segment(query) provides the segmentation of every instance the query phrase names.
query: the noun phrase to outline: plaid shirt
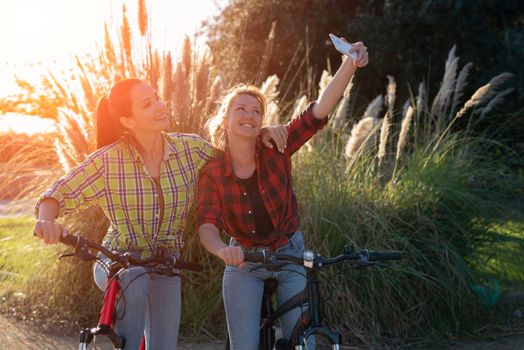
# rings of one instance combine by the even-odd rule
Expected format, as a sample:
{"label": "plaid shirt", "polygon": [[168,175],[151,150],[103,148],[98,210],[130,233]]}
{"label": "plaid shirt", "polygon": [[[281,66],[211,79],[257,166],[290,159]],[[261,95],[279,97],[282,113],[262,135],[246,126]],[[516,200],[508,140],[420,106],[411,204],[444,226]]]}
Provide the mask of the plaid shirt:
{"label": "plaid shirt", "polygon": [[255,246],[277,246],[287,242],[286,234],[295,232],[299,227],[299,221],[297,201],[292,187],[291,156],[319,130],[327,124],[327,118],[318,119],[313,116],[312,108],[315,103],[311,103],[307,109],[286,125],[288,132],[287,148],[283,154],[274,149],[269,149],[258,144],[256,150],[256,159],[257,183],[263,203],[272,221],[274,232],[267,237],[259,237],[256,233],[252,204],[242,183],[235,175],[233,169],[229,152],[222,153],[205,165],[200,173],[198,189],[197,224],[202,225],[206,223],[214,224],[218,229],[227,233],[242,245],[250,247]]}
{"label": "plaid shirt", "polygon": [[59,216],[70,213],[78,208],[93,204],[100,206],[112,224],[104,240],[104,245],[110,249],[123,250],[139,250],[149,254],[159,247],[180,248],[183,244],[182,236],[188,214],[194,198],[199,171],[203,166],[215,153],[214,148],[199,136],[179,133],[164,134],[165,142],[164,156],[160,168],[160,181],[164,198],[164,220],[160,223],[161,208],[154,181],[147,173],[141,156],[131,142],[119,141],[100,149],[93,153],[82,163],[56,182],[38,200],[34,210],[37,216],[40,202],[47,197],[55,198],[60,206]]}

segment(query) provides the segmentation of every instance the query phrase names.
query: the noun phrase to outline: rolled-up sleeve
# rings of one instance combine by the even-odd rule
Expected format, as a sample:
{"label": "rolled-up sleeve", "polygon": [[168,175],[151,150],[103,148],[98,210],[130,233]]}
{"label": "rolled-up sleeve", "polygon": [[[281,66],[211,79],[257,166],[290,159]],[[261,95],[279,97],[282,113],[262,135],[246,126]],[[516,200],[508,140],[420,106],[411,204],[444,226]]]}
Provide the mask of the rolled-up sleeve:
{"label": "rolled-up sleeve", "polygon": [[34,212],[35,216],[38,217],[39,208],[42,201],[46,198],[54,198],[59,204],[59,217],[70,213],[78,208],[84,207],[91,204],[103,195],[105,190],[105,186],[103,166],[103,160],[99,157],[91,157],[84,162],[73,169],[67,174],[54,183],[52,186],[39,197],[35,205]]}
{"label": "rolled-up sleeve", "polygon": [[290,121],[286,126],[288,133],[288,138],[287,147],[285,152],[290,156],[293,154],[329,122],[327,117],[321,119],[317,118],[313,115],[313,107],[316,102],[311,102],[306,110],[301,113],[301,114]]}
{"label": "rolled-up sleeve", "polygon": [[211,175],[205,171],[201,171],[199,178],[198,185],[197,221],[197,228],[206,223],[213,224],[221,231],[223,228],[223,224],[219,194],[218,189]]}

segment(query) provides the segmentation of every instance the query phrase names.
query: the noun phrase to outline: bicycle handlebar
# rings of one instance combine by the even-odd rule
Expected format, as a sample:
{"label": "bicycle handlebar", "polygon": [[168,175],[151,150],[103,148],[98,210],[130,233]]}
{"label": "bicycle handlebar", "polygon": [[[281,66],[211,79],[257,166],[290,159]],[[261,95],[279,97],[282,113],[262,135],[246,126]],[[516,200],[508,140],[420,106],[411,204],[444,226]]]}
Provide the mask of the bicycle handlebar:
{"label": "bicycle handlebar", "polygon": [[144,266],[163,265],[177,269],[183,269],[201,272],[203,269],[202,265],[188,262],[177,259],[173,256],[156,256],[143,259],[138,259],[131,256],[127,253],[122,253],[111,251],[99,244],[92,242],[81,236],[73,235],[69,235],[60,237],[60,241],[64,244],[75,248],[75,252],[74,255],[84,260],[92,260],[97,257],[89,252],[89,249],[100,252],[113,261],[117,262],[127,267],[130,266]]}
{"label": "bicycle handlebar", "polygon": [[394,260],[398,260],[402,259],[402,252],[396,251],[390,251],[380,252],[372,251],[368,251],[368,257],[369,261],[381,261]]}
{"label": "bicycle handlebar", "polygon": [[398,251],[385,251],[381,252],[364,249],[357,252],[353,252],[351,247],[346,247],[345,253],[332,258],[326,258],[309,251],[304,252],[303,257],[269,252],[265,251],[257,252],[244,252],[244,261],[260,263],[270,265],[277,267],[283,263],[290,263],[298,265],[302,265],[308,268],[320,268],[324,266],[332,265],[343,261],[347,261],[360,266],[370,266],[377,262],[392,260],[398,260],[402,259],[402,252]]}

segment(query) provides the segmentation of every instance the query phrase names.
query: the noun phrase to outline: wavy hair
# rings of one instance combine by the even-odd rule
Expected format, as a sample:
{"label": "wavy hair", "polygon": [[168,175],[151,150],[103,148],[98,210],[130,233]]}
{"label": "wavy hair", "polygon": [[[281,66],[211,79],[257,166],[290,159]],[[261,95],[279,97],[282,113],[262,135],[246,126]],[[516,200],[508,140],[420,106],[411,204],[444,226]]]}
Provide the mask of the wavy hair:
{"label": "wavy hair", "polygon": [[226,132],[223,126],[224,122],[228,115],[235,98],[241,95],[248,95],[257,99],[261,106],[262,121],[265,122],[266,118],[267,104],[266,99],[262,92],[256,86],[245,84],[238,84],[225,92],[224,96],[221,98],[219,107],[217,113],[210,117],[205,124],[205,128],[209,134],[213,146],[218,149],[224,151],[228,145]]}

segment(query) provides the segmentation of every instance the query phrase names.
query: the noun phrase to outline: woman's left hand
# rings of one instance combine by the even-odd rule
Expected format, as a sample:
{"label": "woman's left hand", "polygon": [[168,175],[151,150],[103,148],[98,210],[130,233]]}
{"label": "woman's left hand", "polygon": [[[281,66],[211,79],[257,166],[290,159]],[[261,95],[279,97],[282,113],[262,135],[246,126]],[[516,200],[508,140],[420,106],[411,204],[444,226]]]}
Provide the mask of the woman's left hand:
{"label": "woman's left hand", "polygon": [[[355,67],[360,68],[365,67],[368,63],[368,56],[367,47],[361,42],[355,42],[357,43],[352,43],[352,47],[349,51],[349,53],[357,53],[357,59],[353,60]],[[340,38],[345,41],[347,41],[343,38]],[[351,57],[348,58],[351,59]]]}
{"label": "woman's left hand", "polygon": [[266,147],[270,148],[274,148],[273,144],[270,142],[273,141],[278,149],[282,154],[287,146],[287,129],[282,125],[275,125],[273,126],[268,126],[263,128],[261,134],[261,140]]}

